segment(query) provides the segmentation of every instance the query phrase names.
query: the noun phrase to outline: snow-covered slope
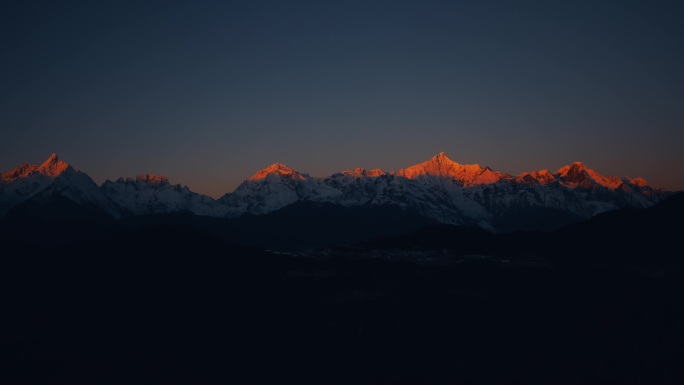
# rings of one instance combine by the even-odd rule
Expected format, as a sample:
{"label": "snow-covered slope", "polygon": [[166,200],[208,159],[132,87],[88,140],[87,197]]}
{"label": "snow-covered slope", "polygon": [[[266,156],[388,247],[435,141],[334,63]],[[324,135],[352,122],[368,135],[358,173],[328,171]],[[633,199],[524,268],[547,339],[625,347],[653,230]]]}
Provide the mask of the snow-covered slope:
{"label": "snow-covered slope", "polygon": [[258,172],[238,187],[235,192],[225,195],[220,202],[231,207],[234,213],[264,214],[298,201],[306,200],[323,201],[347,206],[383,204],[393,204],[412,209],[424,215],[446,223],[461,224],[475,224],[494,231],[502,220],[532,210],[545,210],[549,213],[562,213],[574,218],[587,218],[601,212],[623,207],[648,207],[661,199],[667,194],[651,188],[643,179],[606,177],[578,162],[562,168],[555,175],[547,170],[527,172],[514,176],[477,165],[462,165],[450,159],[442,152],[425,162],[394,172],[387,172],[379,169],[367,170],[359,168],[340,172],[326,178],[314,178],[280,164],[275,164]]}
{"label": "snow-covered slope", "polygon": [[275,163],[259,171],[237,187],[235,191],[227,194],[220,198],[219,202],[229,207],[232,214],[237,215],[246,213],[255,214],[264,214],[279,209],[297,201],[306,200],[327,201],[340,193],[340,192],[324,184],[320,178],[316,178],[298,172],[280,163]]}
{"label": "snow-covered slope", "polygon": [[544,170],[523,173],[515,176],[474,165],[462,165],[450,159],[442,152],[425,162],[397,171],[355,169],[343,171],[324,178],[313,177],[277,163],[257,172],[234,190],[217,200],[191,191],[185,186],[170,184],[166,178],[147,175],[105,182],[100,188],[87,176],[53,156],[40,166],[25,164],[0,176],[0,218],[16,205],[31,200],[45,200],[55,195],[79,204],[98,207],[112,216],[159,214],[182,212],[219,217],[237,217],[245,214],[258,215],[268,213],[300,201],[324,202],[348,206],[379,205],[397,205],[445,223],[475,225],[492,230],[515,229],[516,223],[550,216],[574,218],[587,218],[605,211],[626,207],[649,207],[669,194],[653,188],[642,178],[606,177],[579,162],[563,167],[555,173]]}
{"label": "snow-covered slope", "polygon": [[13,170],[1,174],[0,181],[0,217],[6,215],[8,211],[20,204],[30,201],[34,201],[38,204],[47,204],[56,198],[64,198],[74,203],[90,207],[97,207],[112,216],[117,217],[121,214],[118,206],[103,194],[99,187],[95,184],[89,176],[72,167],[58,158],[56,154],[52,154],[42,165],[32,165],[24,164]]}
{"label": "snow-covered slope", "polygon": [[106,181],[101,188],[105,195],[115,202],[129,215],[139,215],[182,212],[190,212],[198,215],[223,217],[228,215],[229,207],[218,203],[213,198],[190,191],[188,187],[170,184],[166,177],[151,175],[140,175],[135,178],[120,178],[116,181]]}
{"label": "snow-covered slope", "polygon": [[482,168],[478,164],[468,165],[462,165],[449,159],[443,151],[428,161],[398,171],[395,174],[408,179],[414,179],[426,181],[433,183],[438,180],[450,182],[458,185],[462,187],[473,185],[478,185],[495,183],[502,179],[509,177],[509,175],[493,171],[488,167]]}

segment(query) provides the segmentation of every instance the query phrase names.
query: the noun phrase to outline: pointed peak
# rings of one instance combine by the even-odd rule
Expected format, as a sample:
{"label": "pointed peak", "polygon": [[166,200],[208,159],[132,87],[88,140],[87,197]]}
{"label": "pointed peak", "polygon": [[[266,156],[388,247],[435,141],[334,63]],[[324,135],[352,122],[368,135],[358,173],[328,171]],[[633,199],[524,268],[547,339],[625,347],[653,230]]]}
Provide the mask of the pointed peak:
{"label": "pointed peak", "polygon": [[269,175],[292,176],[298,179],[305,179],[305,177],[297,171],[281,163],[275,163],[259,171],[249,178],[250,181],[261,180],[265,178]]}
{"label": "pointed peak", "polygon": [[49,158],[38,167],[38,171],[45,175],[52,176],[56,176],[64,172],[69,166],[66,162],[60,160],[56,153],[52,153]]}
{"label": "pointed peak", "polygon": [[[456,162],[448,158],[444,152],[440,152],[428,161],[400,170],[396,174],[409,179],[428,177],[444,178],[453,180],[463,185],[467,185],[475,182],[478,177],[486,171],[477,164],[463,165]],[[496,176],[484,178],[480,178],[484,184],[490,180],[499,179],[504,175],[490,171],[489,173],[497,174]]]}
{"label": "pointed peak", "polygon": [[461,164],[449,158],[444,152],[440,152],[440,153],[434,156],[429,160],[425,162],[421,163],[421,165],[434,164],[439,165],[442,167],[454,167],[465,168],[473,170],[478,170],[483,171],[482,167],[478,163],[472,164]]}
{"label": "pointed peak", "polygon": [[294,171],[294,170],[287,166],[281,163],[274,163],[260,171],[267,171],[271,172],[280,171]]}
{"label": "pointed peak", "polygon": [[52,153],[50,157],[42,164],[36,169],[41,173],[45,175],[52,176],[57,176],[66,170],[69,166],[65,161],[60,160],[56,153]]}
{"label": "pointed peak", "polygon": [[48,159],[39,166],[37,165],[30,165],[26,163],[21,164],[20,166],[10,171],[1,174],[0,180],[5,181],[10,181],[35,175],[43,175],[51,177],[56,177],[62,173],[70,167],[68,164],[59,159],[57,155],[54,152]]}
{"label": "pointed peak", "polygon": [[580,173],[589,169],[585,164],[579,161],[575,161],[575,162],[560,168],[556,173],[565,176],[563,175],[570,174],[575,174]]}
{"label": "pointed peak", "polygon": [[441,163],[445,162],[449,162],[454,163],[443,151],[439,153],[431,158],[431,161],[435,161]]}
{"label": "pointed peak", "polygon": [[67,164],[61,160],[57,155],[56,153],[52,153],[49,158],[45,161],[43,163],[41,166],[41,167],[49,165],[53,165],[62,164],[60,163]]}

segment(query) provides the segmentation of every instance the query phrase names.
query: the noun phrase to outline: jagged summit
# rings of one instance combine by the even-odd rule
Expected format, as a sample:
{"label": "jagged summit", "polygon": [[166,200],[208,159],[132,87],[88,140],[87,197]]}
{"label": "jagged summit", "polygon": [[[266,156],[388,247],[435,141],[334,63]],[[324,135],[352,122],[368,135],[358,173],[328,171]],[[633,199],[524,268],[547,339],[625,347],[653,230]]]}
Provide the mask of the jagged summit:
{"label": "jagged summit", "polygon": [[65,161],[60,160],[56,153],[54,153],[38,168],[39,172],[49,176],[56,176],[60,174],[66,170],[69,166]]}
{"label": "jagged summit", "polygon": [[[431,158],[431,159],[423,163],[430,163],[446,165],[451,165],[453,164],[460,165],[460,164],[454,161],[447,156],[445,152],[442,151],[436,155]],[[473,165],[469,165],[471,166],[475,166],[479,167],[478,163]]]}
{"label": "jagged summit", "polygon": [[557,171],[557,174],[564,176],[567,174],[572,175],[584,172],[584,171],[591,170],[590,168],[589,168],[583,163],[579,161],[576,161],[572,163],[561,168]]}
{"label": "jagged summit", "polygon": [[218,216],[227,216],[228,208],[219,204],[211,197],[193,192],[188,188],[179,184],[171,185],[167,177],[148,174],[141,174],[133,178],[119,178],[116,182],[106,181],[100,188],[105,195],[123,209],[126,215],[144,215],[166,213],[190,212],[197,215]]}
{"label": "jagged summit", "polygon": [[452,160],[443,152],[441,152],[425,162],[400,170],[395,174],[410,179],[414,179],[428,177],[449,178],[463,185],[493,183],[506,177],[506,174],[493,171],[488,167],[483,169],[479,164],[463,165]]}
{"label": "jagged summit", "polygon": [[299,179],[306,179],[303,175],[297,171],[281,163],[275,163],[259,171],[249,178],[248,181],[256,181],[264,179],[268,176],[271,175],[287,176],[292,177]]}
{"label": "jagged summit", "polygon": [[121,213],[119,207],[104,195],[99,186],[86,174],[72,167],[53,153],[46,161],[39,165],[32,165],[24,164],[13,170],[2,175],[2,183],[0,183],[0,216],[23,204],[40,206],[50,208],[37,210],[32,215],[39,217],[55,215],[65,215],[69,217],[72,213],[65,213],[61,211],[66,203],[80,205],[88,208],[89,213],[80,212],[74,215],[84,215],[95,218],[101,215],[119,217]]}
{"label": "jagged summit", "polygon": [[570,186],[593,187],[591,186],[599,185],[611,189],[616,189],[623,183],[620,178],[613,176],[607,177],[600,174],[587,166],[581,162],[573,162],[572,164],[565,166],[558,170],[556,174],[562,182]]}
{"label": "jagged summit", "polygon": [[127,178],[127,181],[132,181],[144,183],[153,185],[156,184],[169,184],[168,178],[164,176],[158,176],[150,174],[140,174],[135,177],[135,179],[131,178]]}
{"label": "jagged summit", "polygon": [[67,163],[59,159],[57,155],[54,152],[47,160],[40,165],[30,165],[26,163],[21,164],[19,167],[1,174],[1,180],[7,182],[36,175],[42,175],[52,177],[58,176],[70,167]]}
{"label": "jagged summit", "polygon": [[435,176],[456,176],[460,175],[465,171],[481,173],[482,169],[478,164],[470,165],[462,165],[448,158],[444,152],[441,152],[427,161],[418,164],[398,171],[397,174],[411,179],[424,175]]}
{"label": "jagged summit", "polygon": [[376,177],[381,176],[387,173],[383,170],[378,168],[370,170],[367,170],[363,168],[353,168],[355,169],[341,171],[341,174],[356,177]]}
{"label": "jagged summit", "polygon": [[524,172],[516,176],[515,180],[519,182],[532,183],[536,182],[540,184],[545,185],[555,182],[556,178],[546,169],[532,172]]}

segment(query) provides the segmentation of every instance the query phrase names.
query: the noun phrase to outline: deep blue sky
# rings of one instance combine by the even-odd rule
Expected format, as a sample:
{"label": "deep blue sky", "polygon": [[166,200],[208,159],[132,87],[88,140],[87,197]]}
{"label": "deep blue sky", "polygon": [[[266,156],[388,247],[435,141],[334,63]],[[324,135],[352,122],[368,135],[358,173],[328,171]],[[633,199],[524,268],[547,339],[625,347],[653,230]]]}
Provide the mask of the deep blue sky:
{"label": "deep blue sky", "polygon": [[684,190],[684,8],[679,1],[514,1],[251,1],[220,1],[2,2],[0,9],[0,169],[7,170],[23,162],[38,163],[54,152],[98,181],[143,173],[162,174],[197,191],[219,196],[261,168],[277,161],[320,177],[352,167],[398,169],[424,160],[443,150],[458,163],[478,163],[509,173],[545,168],[553,170],[579,159],[603,174],[643,176],[653,185]]}

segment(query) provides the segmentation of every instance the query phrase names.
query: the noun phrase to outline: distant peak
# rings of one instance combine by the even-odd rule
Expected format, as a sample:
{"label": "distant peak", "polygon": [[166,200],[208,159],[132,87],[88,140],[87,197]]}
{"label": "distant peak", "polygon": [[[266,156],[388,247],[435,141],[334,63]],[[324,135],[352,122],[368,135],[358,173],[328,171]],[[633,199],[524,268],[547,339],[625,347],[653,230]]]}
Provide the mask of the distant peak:
{"label": "distant peak", "polygon": [[546,169],[530,172],[524,172],[516,176],[515,179],[519,182],[525,182],[530,183],[534,182],[542,184],[548,184],[552,183],[556,181],[555,177]]}
{"label": "distant peak", "polygon": [[[431,177],[446,178],[452,179],[461,184],[466,185],[474,183],[483,184],[492,183],[506,176],[500,173],[494,172],[490,169],[486,170],[482,168],[477,164],[465,165],[460,164],[450,159],[444,152],[441,152],[427,161],[398,171],[395,174],[411,179],[427,176]],[[488,174],[483,177],[479,177],[485,172]]]}
{"label": "distant peak", "polygon": [[431,161],[444,162],[453,162],[443,151],[432,157]]}
{"label": "distant peak", "polygon": [[294,171],[294,170],[287,166],[281,163],[275,163],[271,165],[262,170],[263,171],[273,172],[280,171]]}
{"label": "distant peak", "polygon": [[470,169],[475,169],[483,171],[479,164],[461,164],[449,158],[444,152],[440,152],[440,153],[434,156],[429,160],[422,164],[437,164],[442,166],[451,167],[457,166],[458,167],[464,167]]}
{"label": "distant peak", "polygon": [[43,163],[40,167],[44,167],[50,165],[54,165],[62,163],[67,164],[61,160],[60,159],[57,155],[56,153],[52,153],[49,158],[45,161]]}
{"label": "distant peak", "polygon": [[137,182],[141,182],[149,184],[168,184],[169,182],[167,177],[163,176],[159,176],[148,174],[140,174],[142,175],[137,175],[135,179]]}
{"label": "distant peak", "polygon": [[60,160],[56,153],[52,153],[50,157],[41,165],[36,169],[41,173],[45,175],[52,176],[57,176],[66,170],[69,166],[67,163]]}
{"label": "distant peak", "polygon": [[631,179],[631,183],[635,186],[640,187],[645,187],[649,186],[646,180],[640,177],[636,177],[638,178]]}
{"label": "distant peak", "polygon": [[381,176],[387,174],[383,170],[378,168],[370,170],[367,170],[363,168],[353,168],[355,169],[347,170],[343,171],[342,174],[358,177],[364,176],[371,177],[376,177]]}
{"label": "distant peak", "polygon": [[577,161],[574,162],[561,168],[557,171],[557,174],[564,176],[569,174],[572,175],[588,170],[588,168],[584,163]]}
{"label": "distant peak", "polygon": [[5,181],[12,181],[17,179],[29,177],[35,175],[43,175],[51,177],[56,177],[70,167],[67,163],[61,161],[54,152],[48,159],[39,166],[37,165],[30,165],[26,163],[21,164],[19,167],[4,173],[0,174],[0,180]]}
{"label": "distant peak", "polygon": [[557,174],[561,180],[572,185],[587,187],[598,185],[611,189],[616,189],[622,184],[622,180],[620,178],[613,176],[607,177],[588,167],[581,162],[573,162],[573,163],[558,170]]}
{"label": "distant peak", "polygon": [[253,181],[256,180],[261,180],[265,178],[269,175],[290,176],[296,177],[298,179],[304,179],[304,176],[295,170],[281,163],[275,163],[259,171],[247,180]]}

